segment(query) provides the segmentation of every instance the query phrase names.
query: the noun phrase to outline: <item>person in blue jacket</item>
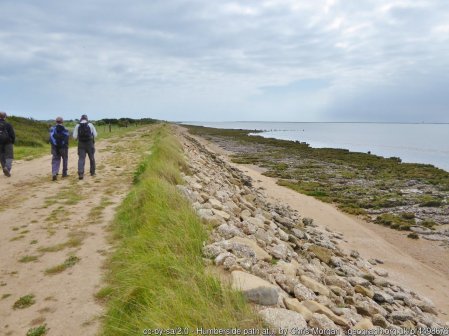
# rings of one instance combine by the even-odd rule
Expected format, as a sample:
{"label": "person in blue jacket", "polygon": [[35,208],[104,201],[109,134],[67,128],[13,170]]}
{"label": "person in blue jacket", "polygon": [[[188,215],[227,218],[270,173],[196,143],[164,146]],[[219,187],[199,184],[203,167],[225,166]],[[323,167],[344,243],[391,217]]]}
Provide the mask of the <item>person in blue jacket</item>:
{"label": "person in blue jacket", "polygon": [[50,128],[50,138],[52,158],[52,180],[56,181],[58,176],[61,162],[61,158],[63,163],[62,174],[63,178],[68,176],[67,172],[68,170],[68,159],[69,137],[69,132],[63,125],[63,118],[58,116],[55,120],[57,124]]}

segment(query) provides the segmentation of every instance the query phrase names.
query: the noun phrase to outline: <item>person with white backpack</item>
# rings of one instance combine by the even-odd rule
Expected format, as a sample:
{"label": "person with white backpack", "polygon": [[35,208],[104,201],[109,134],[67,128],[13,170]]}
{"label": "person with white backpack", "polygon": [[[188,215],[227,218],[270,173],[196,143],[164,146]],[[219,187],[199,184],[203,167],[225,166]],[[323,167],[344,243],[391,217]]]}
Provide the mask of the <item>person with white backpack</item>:
{"label": "person with white backpack", "polygon": [[88,157],[90,164],[90,175],[94,177],[96,173],[95,152],[95,139],[97,136],[97,132],[93,124],[88,121],[87,115],[82,115],[79,123],[75,127],[73,133],[73,138],[78,141],[78,176],[81,181],[84,177],[84,172],[86,153]]}

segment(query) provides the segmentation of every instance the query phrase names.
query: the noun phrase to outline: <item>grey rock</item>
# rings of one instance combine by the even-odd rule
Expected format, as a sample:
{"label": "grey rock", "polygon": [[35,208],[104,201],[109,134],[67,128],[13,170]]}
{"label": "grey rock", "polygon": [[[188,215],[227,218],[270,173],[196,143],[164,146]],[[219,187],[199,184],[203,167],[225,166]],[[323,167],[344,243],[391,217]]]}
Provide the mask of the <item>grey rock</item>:
{"label": "grey rock", "polygon": [[306,239],[307,237],[305,232],[301,230],[294,228],[291,230],[294,236],[300,239]]}
{"label": "grey rock", "polygon": [[234,243],[231,245],[231,249],[235,256],[239,258],[255,258],[256,256],[256,254],[254,250],[249,246],[244,244],[238,243]]}
{"label": "grey rock", "polygon": [[212,244],[205,246],[202,250],[204,257],[211,259],[212,259],[216,258],[219,254],[225,252],[225,251],[223,248],[216,244]]}
{"label": "grey rock", "polygon": [[225,253],[220,253],[215,259],[214,261],[215,265],[220,266],[218,265],[223,265],[224,262],[226,258],[232,257],[233,258],[235,257],[232,253],[228,252],[223,252]]}
{"label": "grey rock", "polygon": [[198,214],[200,218],[207,220],[210,220],[214,218],[214,215],[211,209],[208,209],[202,208],[197,210],[197,214]]}
{"label": "grey rock", "polygon": [[370,286],[370,281],[367,280],[361,277],[349,277],[348,280],[351,284],[353,286],[359,285],[362,286],[366,287]]}
{"label": "grey rock", "polygon": [[227,221],[228,220],[229,220],[231,216],[230,214],[226,212],[221,210],[214,209],[212,210],[214,214],[215,215],[221,218],[222,218]]}
{"label": "grey rock", "polygon": [[278,229],[279,237],[282,241],[287,241],[289,240],[289,236],[286,232],[281,229]]}
{"label": "grey rock", "polygon": [[314,292],[307,287],[301,284],[297,284],[294,288],[294,295],[299,301],[314,300],[315,300],[316,296]]}
{"label": "grey rock", "polygon": [[255,236],[255,238],[261,241],[262,241],[268,245],[270,245],[273,241],[274,239],[266,230],[262,229],[258,229],[254,236]]}
{"label": "grey rock", "polygon": [[390,295],[385,292],[381,291],[377,291],[374,293],[373,300],[376,302],[381,304],[384,303],[390,303],[390,304],[394,302],[394,298]]}
{"label": "grey rock", "polygon": [[210,198],[208,201],[211,205],[213,209],[222,210],[223,208],[223,204],[214,198]]}
{"label": "grey rock", "polygon": [[254,263],[253,260],[255,259],[245,258],[240,258],[242,259],[238,259],[237,262],[244,270],[249,271],[250,271]]}
{"label": "grey rock", "polygon": [[284,260],[287,259],[288,251],[288,249],[285,244],[277,244],[271,249],[271,253],[275,258]]}
{"label": "grey rock", "polygon": [[235,236],[239,236],[241,233],[239,230],[239,229],[232,225],[226,224],[222,224],[217,228],[217,232],[223,237],[226,239],[229,239]]}
{"label": "grey rock", "polygon": [[374,316],[375,314],[379,314],[383,316],[387,316],[387,311],[381,306],[372,300],[366,299],[366,301],[356,301],[355,303],[355,307],[358,313],[362,315],[369,316]]}
{"label": "grey rock", "polygon": [[306,217],[302,219],[302,222],[305,226],[312,225],[314,220],[311,218]]}
{"label": "grey rock", "polygon": [[246,209],[244,210],[240,213],[240,218],[243,220],[245,220],[251,217],[252,215],[250,211]]}
{"label": "grey rock", "polygon": [[[247,246],[250,250],[254,251],[255,255],[256,258],[262,260],[270,261],[272,259],[270,255],[263,249],[257,244],[257,242],[248,238],[238,237],[233,237],[233,238],[229,240],[230,244],[230,250],[237,250],[242,249],[241,245],[243,245]],[[245,255],[247,250],[245,249],[244,248],[245,253],[238,253],[238,254],[243,256]],[[252,254],[248,254],[249,257],[252,257]]]}
{"label": "grey rock", "polygon": [[234,289],[241,290],[246,297],[252,302],[264,305],[273,305],[277,303],[279,296],[277,287],[262,279],[258,277],[248,273],[239,271],[234,271],[231,273],[232,281],[232,286]]}
{"label": "grey rock", "polygon": [[260,311],[259,313],[264,321],[272,327],[278,330],[281,328],[289,331],[287,335],[292,335],[292,330],[301,330],[307,328],[307,323],[302,315],[296,312],[281,308],[268,308]]}
{"label": "grey rock", "polygon": [[379,314],[375,314],[372,318],[372,321],[375,326],[378,326],[382,328],[387,328],[388,326],[388,322],[383,316]]}
{"label": "grey rock", "polygon": [[436,315],[437,313],[435,307],[431,301],[427,299],[420,299],[422,300],[411,298],[406,298],[404,301],[408,307],[418,307],[424,312],[430,313]]}
{"label": "grey rock", "polygon": [[379,287],[386,287],[390,284],[389,283],[386,279],[380,278],[376,278],[373,282],[373,284]]}
{"label": "grey rock", "polygon": [[334,256],[331,256],[330,259],[330,264],[335,267],[341,267],[343,265],[343,261],[338,257]]}
{"label": "grey rock", "polygon": [[252,224],[247,221],[244,221],[241,225],[242,231],[247,235],[251,235],[256,233],[258,229],[258,227]]}
{"label": "grey rock", "polygon": [[337,327],[333,321],[330,318],[323,314],[318,313],[314,313],[312,317],[309,321],[308,323],[310,328],[317,328],[322,330],[331,331],[335,331],[335,334],[343,334],[341,328]]}
{"label": "grey rock", "polygon": [[231,268],[237,264],[237,258],[236,260],[235,256],[231,256],[227,258],[226,258],[223,263],[223,267],[227,270],[231,269]]}
{"label": "grey rock", "polygon": [[275,280],[278,285],[285,291],[290,294],[294,294],[294,289],[299,283],[300,282],[296,279],[298,278],[288,276],[284,274],[276,274],[275,276]]}
{"label": "grey rock", "polygon": [[413,312],[409,310],[405,310],[403,311],[395,311],[390,314],[390,317],[395,323],[400,322],[404,322],[408,320],[412,320],[414,316],[413,317]]}
{"label": "grey rock", "polygon": [[329,276],[325,277],[325,281],[324,282],[328,285],[336,286],[341,288],[342,289],[350,295],[354,294],[354,290],[352,286],[349,281],[348,281],[342,277],[338,276],[334,275],[336,276]]}
{"label": "grey rock", "polygon": [[244,292],[245,297],[251,302],[262,305],[270,306],[271,305],[276,305],[278,301],[279,296],[277,291],[273,288],[265,287],[260,287],[252,289],[251,289]]}
{"label": "grey rock", "polygon": [[245,221],[258,228],[263,228],[265,227],[264,222],[262,219],[258,218],[250,217],[251,218],[247,218]]}
{"label": "grey rock", "polygon": [[380,269],[375,269],[374,272],[375,273],[379,276],[384,277],[388,277],[388,272],[384,270]]}

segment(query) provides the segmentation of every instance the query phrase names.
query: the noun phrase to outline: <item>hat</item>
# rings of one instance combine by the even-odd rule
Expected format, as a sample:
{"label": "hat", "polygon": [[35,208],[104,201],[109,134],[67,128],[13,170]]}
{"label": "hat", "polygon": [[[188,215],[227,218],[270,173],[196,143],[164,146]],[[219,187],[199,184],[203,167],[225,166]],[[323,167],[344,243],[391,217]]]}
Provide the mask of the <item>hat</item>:
{"label": "hat", "polygon": [[86,120],[87,122],[88,118],[87,115],[83,114],[80,119],[81,120]]}

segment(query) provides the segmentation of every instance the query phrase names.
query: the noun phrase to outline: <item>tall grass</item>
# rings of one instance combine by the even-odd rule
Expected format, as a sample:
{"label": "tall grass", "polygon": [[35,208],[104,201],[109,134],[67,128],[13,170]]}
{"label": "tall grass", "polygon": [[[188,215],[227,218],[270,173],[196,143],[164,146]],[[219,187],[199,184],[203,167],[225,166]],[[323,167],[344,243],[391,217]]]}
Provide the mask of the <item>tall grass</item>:
{"label": "tall grass", "polygon": [[165,125],[154,130],[152,152],[140,166],[135,175],[135,185],[121,206],[115,220],[114,233],[119,242],[110,264],[110,283],[112,290],[104,325],[103,335],[133,335],[142,334],[145,328],[190,328],[191,333],[197,327],[259,327],[260,322],[241,294],[230,290],[207,272],[201,254],[202,243],[207,239],[207,230],[190,205],[177,190],[176,184],[182,183],[180,171],[187,168],[180,145],[170,133],[170,127]]}

